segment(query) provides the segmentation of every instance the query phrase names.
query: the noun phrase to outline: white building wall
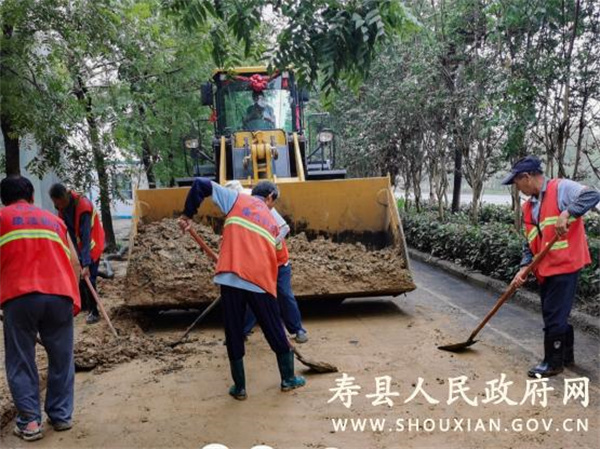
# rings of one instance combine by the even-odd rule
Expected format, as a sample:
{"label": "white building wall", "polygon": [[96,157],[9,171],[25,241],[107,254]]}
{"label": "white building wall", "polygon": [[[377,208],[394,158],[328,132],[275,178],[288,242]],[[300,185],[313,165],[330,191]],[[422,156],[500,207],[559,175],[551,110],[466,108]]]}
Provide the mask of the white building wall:
{"label": "white building wall", "polygon": [[[30,139],[22,144],[20,159],[21,171],[22,176],[28,178],[33,184],[35,193],[34,200],[35,205],[52,212],[56,211],[49,197],[48,192],[52,184],[61,181],[54,172],[48,173],[41,178],[30,173],[26,168],[29,163],[35,158],[39,150],[37,144],[30,138],[25,138]],[[4,139],[0,134],[0,154],[4,155],[5,151],[4,146]],[[0,167],[0,178],[4,178],[3,167]]]}

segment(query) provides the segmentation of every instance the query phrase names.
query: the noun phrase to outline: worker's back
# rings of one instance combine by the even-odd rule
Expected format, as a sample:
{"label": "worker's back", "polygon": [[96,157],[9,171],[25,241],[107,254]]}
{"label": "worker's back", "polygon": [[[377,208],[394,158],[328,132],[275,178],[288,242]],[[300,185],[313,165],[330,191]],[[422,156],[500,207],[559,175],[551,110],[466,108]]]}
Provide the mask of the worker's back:
{"label": "worker's back", "polygon": [[79,308],[79,291],[70,261],[70,254],[66,227],[58,217],[24,201],[19,201],[0,210],[0,304],[26,294],[35,292],[70,297],[73,301],[77,312]]}

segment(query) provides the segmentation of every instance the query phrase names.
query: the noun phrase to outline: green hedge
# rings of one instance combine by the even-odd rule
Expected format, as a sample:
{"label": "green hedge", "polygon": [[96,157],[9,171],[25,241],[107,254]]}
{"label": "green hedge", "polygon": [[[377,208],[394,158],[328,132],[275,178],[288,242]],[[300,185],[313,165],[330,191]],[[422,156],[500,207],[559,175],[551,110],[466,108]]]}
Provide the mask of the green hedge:
{"label": "green hedge", "polygon": [[[517,271],[521,256],[523,237],[517,233],[512,225],[506,224],[508,207],[504,207],[504,211],[500,210],[503,206],[494,206],[488,210],[482,209],[482,223],[476,226],[469,224],[464,213],[450,214],[445,222],[440,222],[434,212],[427,210],[421,213],[411,212],[403,214],[403,225],[408,245],[419,250],[440,258],[454,262],[468,268],[507,282],[511,281]],[[590,238],[590,245],[592,264],[583,270],[579,284],[578,295],[579,299],[585,302],[598,301],[598,293],[600,289],[600,239]],[[504,216],[505,222],[492,222]]]}

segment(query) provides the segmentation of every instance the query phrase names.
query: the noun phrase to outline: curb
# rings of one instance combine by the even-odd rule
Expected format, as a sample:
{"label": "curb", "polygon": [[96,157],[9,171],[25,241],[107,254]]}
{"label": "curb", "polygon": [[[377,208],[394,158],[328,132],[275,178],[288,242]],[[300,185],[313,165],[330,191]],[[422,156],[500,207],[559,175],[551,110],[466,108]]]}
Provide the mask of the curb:
{"label": "curb", "polygon": [[[500,295],[508,288],[508,284],[504,282],[470,270],[457,264],[436,257],[431,255],[409,247],[408,250],[410,256],[414,259],[442,269],[451,274],[472,284],[494,292]],[[572,310],[570,317],[572,325],[585,332],[600,338],[600,319],[576,310]],[[527,309],[539,312],[541,311],[539,295],[526,290],[516,291],[511,300],[511,301]]]}

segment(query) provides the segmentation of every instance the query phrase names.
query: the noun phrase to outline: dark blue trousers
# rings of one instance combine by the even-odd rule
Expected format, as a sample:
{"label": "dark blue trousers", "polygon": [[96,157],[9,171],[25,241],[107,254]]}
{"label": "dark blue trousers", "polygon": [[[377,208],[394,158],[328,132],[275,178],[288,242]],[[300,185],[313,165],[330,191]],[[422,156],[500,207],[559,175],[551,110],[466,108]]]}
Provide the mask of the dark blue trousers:
{"label": "dark blue trousers", "polygon": [[[281,316],[286,328],[290,334],[295,334],[301,331],[307,332],[302,325],[301,314],[295,297],[292,290],[291,273],[291,265],[289,262],[286,266],[280,266],[278,270],[277,287],[277,298],[281,312]],[[257,320],[252,311],[248,308],[246,314],[244,329],[244,335],[249,334],[252,329],[256,324]]]}
{"label": "dark blue trousers", "polygon": [[35,293],[13,299],[3,304],[4,319],[5,365],[8,384],[16,407],[18,411],[17,423],[22,426],[34,420],[41,424],[41,411],[39,393],[39,380],[35,357],[36,335],[39,334],[48,356],[48,371],[45,410],[49,418],[54,422],[69,421],[72,416],[74,404],[73,309],[72,301],[68,298]]}
{"label": "dark blue trousers", "polygon": [[245,351],[243,327],[246,310],[248,306],[254,313],[269,345],[276,354],[289,353],[290,347],[280,317],[280,312],[277,300],[267,293],[256,293],[241,289],[222,285],[221,292],[226,339],[228,356],[230,360],[238,360],[244,357]]}
{"label": "dark blue trousers", "polygon": [[[80,294],[82,303],[82,310],[91,312],[97,315],[99,314],[98,308],[96,303],[87,285],[83,279],[79,283]],[[90,281],[96,291],[97,291],[96,284],[99,267],[100,260],[94,262],[89,266],[90,272]]]}
{"label": "dark blue trousers", "polygon": [[568,329],[568,319],[574,302],[580,270],[573,273],[563,274],[547,277],[540,287],[540,292],[545,336],[552,337],[566,333]]}

